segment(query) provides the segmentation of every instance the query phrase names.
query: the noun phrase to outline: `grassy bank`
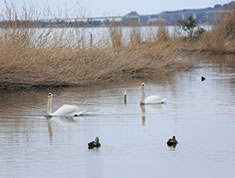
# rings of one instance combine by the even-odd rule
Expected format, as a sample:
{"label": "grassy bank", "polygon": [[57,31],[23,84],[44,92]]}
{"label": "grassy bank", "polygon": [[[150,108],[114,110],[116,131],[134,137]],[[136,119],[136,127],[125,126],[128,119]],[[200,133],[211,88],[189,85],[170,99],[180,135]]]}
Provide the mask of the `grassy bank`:
{"label": "grassy bank", "polygon": [[185,40],[181,41],[180,45],[183,50],[184,51],[193,53],[210,54],[219,54],[217,55],[226,54],[235,54],[235,7],[231,7],[229,12],[225,12],[221,15],[216,17],[214,24],[212,24],[212,27],[210,31],[206,31],[203,33],[193,38],[183,39]]}
{"label": "grassy bank", "polygon": [[44,87],[67,86],[72,86],[96,84],[104,82],[115,81],[126,78],[141,77],[157,72],[163,72],[171,70],[176,70],[185,67],[174,60],[177,53],[177,50],[171,47],[171,43],[167,42],[156,45],[148,44],[140,44],[133,47],[129,47],[116,49],[110,48],[82,49],[74,49],[67,47],[56,47],[52,49],[30,48],[21,48],[17,45],[16,47],[9,47],[5,49],[0,58],[0,81],[1,89],[26,89]]}
{"label": "grassy bank", "polygon": [[[0,29],[0,90],[11,90],[54,87],[65,86],[80,86],[119,81],[126,78],[141,78],[152,75],[159,72],[166,72],[180,70],[189,68],[191,64],[176,59],[189,54],[198,55],[207,52],[214,53],[214,51],[225,53],[229,52],[234,53],[235,49],[235,39],[234,24],[235,14],[233,9],[230,13],[218,18],[211,32],[204,33],[199,37],[195,39],[186,39],[181,36],[170,36],[165,24],[160,25],[157,33],[152,33],[146,34],[148,41],[143,42],[141,28],[137,26],[131,28],[129,35],[123,35],[121,27],[110,27],[109,32],[109,39],[103,39],[88,47],[85,32],[77,29],[73,29],[69,32],[61,30],[59,33],[57,29],[45,29],[38,32],[37,29],[27,28],[27,25],[18,27],[16,22],[15,27],[8,28]],[[15,17],[11,11],[7,11],[5,19]],[[23,15],[23,19],[28,18]]]}

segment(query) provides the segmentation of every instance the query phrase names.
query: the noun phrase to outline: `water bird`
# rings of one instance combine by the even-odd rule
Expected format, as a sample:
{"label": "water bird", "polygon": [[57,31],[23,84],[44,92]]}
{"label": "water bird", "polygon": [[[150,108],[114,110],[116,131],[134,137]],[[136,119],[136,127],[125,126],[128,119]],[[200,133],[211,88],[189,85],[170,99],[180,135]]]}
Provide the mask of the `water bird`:
{"label": "water bird", "polygon": [[77,117],[83,114],[86,111],[76,112],[79,108],[78,107],[78,106],[71,105],[65,104],[62,106],[57,110],[53,113],[52,112],[52,104],[53,94],[51,93],[49,93],[48,96],[47,111],[47,115],[45,116],[50,117]]}
{"label": "water bird", "polygon": [[161,97],[157,95],[153,95],[149,96],[146,98],[145,97],[145,84],[143,83],[141,84],[142,90],[142,94],[140,102],[141,105],[146,104],[161,104],[165,102],[166,98],[161,98]]}
{"label": "water bird", "polygon": [[176,147],[176,146],[178,142],[175,137],[174,135],[172,138],[171,138],[167,141],[167,145],[170,146]]}
{"label": "water bird", "polygon": [[99,142],[99,138],[97,137],[94,139],[96,140],[89,143],[88,144],[88,149],[91,149],[96,147],[97,148],[101,146],[101,144]]}
{"label": "water bird", "polygon": [[203,76],[201,76],[201,81],[203,81],[207,79]]}

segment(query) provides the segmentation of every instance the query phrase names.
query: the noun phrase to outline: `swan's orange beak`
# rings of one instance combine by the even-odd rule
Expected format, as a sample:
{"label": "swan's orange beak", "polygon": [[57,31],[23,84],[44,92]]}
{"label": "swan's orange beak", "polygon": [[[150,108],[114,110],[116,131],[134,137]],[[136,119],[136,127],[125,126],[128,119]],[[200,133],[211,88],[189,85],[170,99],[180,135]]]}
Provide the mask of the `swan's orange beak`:
{"label": "swan's orange beak", "polygon": [[142,89],[144,89],[145,84],[143,82],[141,85]]}

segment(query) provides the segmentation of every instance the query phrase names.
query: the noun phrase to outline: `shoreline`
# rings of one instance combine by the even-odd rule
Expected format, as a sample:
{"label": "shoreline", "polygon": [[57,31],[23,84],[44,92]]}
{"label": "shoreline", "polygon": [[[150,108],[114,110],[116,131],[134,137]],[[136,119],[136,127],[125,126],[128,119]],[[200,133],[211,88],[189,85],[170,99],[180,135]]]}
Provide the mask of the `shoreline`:
{"label": "shoreline", "polygon": [[140,79],[150,79],[159,74],[163,75],[167,73],[172,73],[180,71],[184,71],[189,70],[196,67],[191,64],[188,60],[184,61],[184,62],[177,60],[177,57],[183,58],[198,57],[205,57],[227,55],[235,55],[235,51],[228,52],[224,51],[213,50],[203,49],[195,49],[179,48],[176,53],[181,53],[181,55],[174,55],[176,60],[171,60],[165,64],[162,64],[158,66],[150,66],[139,68],[135,70],[130,68],[128,69],[120,70],[111,72],[108,74],[101,75],[97,78],[90,79],[88,80],[75,83],[52,81],[37,83],[35,81],[29,82],[30,81],[24,82],[0,82],[0,92],[7,93],[19,91],[43,90],[56,89],[54,88],[78,87],[86,87],[95,86],[103,84],[113,83],[117,83],[123,80]]}
{"label": "shoreline", "polygon": [[[125,34],[122,27],[109,26],[108,32],[103,32],[102,36],[97,40],[86,32],[78,29],[74,29],[70,31],[59,31],[50,29],[46,29],[42,31],[30,28],[27,28],[27,24],[19,28],[18,23],[17,14],[14,8],[7,8],[10,10],[2,18],[8,20],[10,29],[1,29],[0,40],[0,91],[8,91],[56,88],[62,87],[98,85],[104,83],[115,82],[130,78],[145,78],[150,77],[155,73],[171,72],[193,68],[193,60],[184,60],[190,58],[218,55],[235,55],[235,9],[232,5],[227,13],[223,13],[216,18],[209,32],[197,25],[197,20],[191,16],[184,20],[178,20],[173,32],[169,33],[167,26],[167,22],[163,21],[158,23],[157,32],[152,29],[143,32],[139,26],[130,27],[129,32]],[[16,16],[9,20],[8,13]],[[28,14],[25,8],[22,14]],[[28,16],[24,19],[29,21]],[[13,22],[14,26],[10,26]]]}

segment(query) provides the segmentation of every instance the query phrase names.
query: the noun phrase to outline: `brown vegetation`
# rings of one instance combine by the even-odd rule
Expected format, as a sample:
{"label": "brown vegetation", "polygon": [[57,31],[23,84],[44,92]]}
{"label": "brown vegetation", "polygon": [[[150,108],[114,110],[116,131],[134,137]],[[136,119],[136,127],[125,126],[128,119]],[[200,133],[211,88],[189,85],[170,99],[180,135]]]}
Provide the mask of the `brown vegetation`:
{"label": "brown vegetation", "polygon": [[221,15],[217,17],[212,27],[211,31],[207,32],[205,32],[196,38],[188,41],[183,42],[181,45],[184,50],[187,50],[193,52],[199,52],[214,54],[235,54],[235,7],[231,7],[230,11],[226,11]]}
{"label": "brown vegetation", "polygon": [[170,38],[168,28],[166,24],[166,22],[162,21],[158,24],[157,39],[157,41],[160,42],[168,41]]}
{"label": "brown vegetation", "polygon": [[235,50],[235,7],[231,7],[231,10],[228,12],[223,14],[222,16],[218,17],[213,26],[212,31],[210,37],[209,37],[211,41],[210,42],[211,47],[216,49],[219,50],[221,49],[226,50]]}
{"label": "brown vegetation", "polygon": [[[131,27],[129,36],[123,36],[122,27],[109,27],[110,39],[103,39],[90,46],[87,45],[86,32],[79,29],[66,30],[50,29],[39,30],[15,25],[14,28],[10,28],[0,29],[0,89],[28,89],[44,87],[67,86],[74,86],[96,84],[103,82],[116,81],[126,78],[144,77],[159,72],[171,71],[188,68],[190,66],[175,59],[183,55],[182,50],[196,51],[211,50],[226,50],[235,51],[234,29],[235,23],[235,14],[233,9],[230,14],[225,14],[223,18],[223,23],[219,18],[213,27],[212,31],[204,34],[199,38],[192,40],[186,41],[179,37],[170,37],[168,32],[164,23],[161,24],[155,37],[153,38],[151,33],[146,39],[154,39],[154,40],[142,42],[142,34],[141,27]],[[124,43],[125,39],[128,43]]]}
{"label": "brown vegetation", "polygon": [[118,49],[122,47],[122,28],[119,26],[110,26],[109,28],[111,43],[112,41],[112,46],[114,49]]}
{"label": "brown vegetation", "polygon": [[15,31],[10,40],[2,38],[0,40],[0,48],[1,52],[0,61],[0,80],[1,88],[10,89],[39,87],[70,86],[96,84],[102,82],[118,80],[128,77],[143,77],[145,73],[149,73],[167,70],[166,66],[172,65],[175,57],[176,51],[169,42],[156,44],[150,43],[140,44],[133,47],[119,48],[119,51],[112,47],[100,48],[81,49],[80,47],[74,48],[70,46],[65,46],[64,41],[60,41],[60,38],[56,40],[47,47],[46,39],[38,40],[39,44],[32,47],[31,43],[32,37],[28,36],[28,33],[16,33]]}

